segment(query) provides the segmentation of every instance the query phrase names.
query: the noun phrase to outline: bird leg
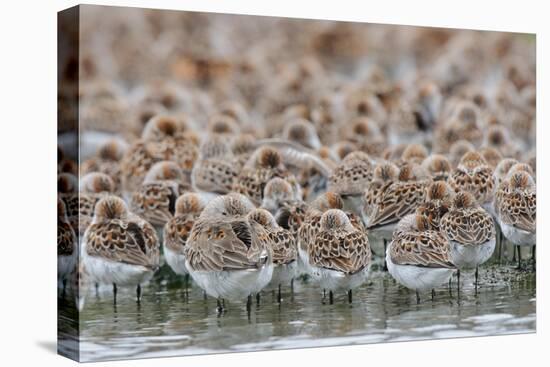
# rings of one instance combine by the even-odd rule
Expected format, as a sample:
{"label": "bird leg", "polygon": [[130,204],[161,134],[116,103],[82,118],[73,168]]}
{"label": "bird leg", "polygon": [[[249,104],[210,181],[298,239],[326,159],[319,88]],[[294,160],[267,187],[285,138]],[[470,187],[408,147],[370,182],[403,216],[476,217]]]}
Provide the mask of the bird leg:
{"label": "bird leg", "polygon": [[348,292],[348,301],[351,305],[352,301],[352,292],[351,288]]}
{"label": "bird leg", "polygon": [[480,267],[476,266],[475,275],[475,292],[477,295],[478,284],[479,268]]}
{"label": "bird leg", "polygon": [[139,304],[141,299],[141,286],[139,283],[136,288],[137,303]]}
{"label": "bird leg", "polygon": [[435,299],[435,289],[432,289],[431,291],[431,295],[432,303]]}
{"label": "bird leg", "polygon": [[417,304],[420,304],[420,296],[418,290],[416,290],[416,298]]}
{"label": "bird leg", "polygon": [[386,259],[387,243],[387,239],[384,238],[383,240],[384,252],[384,260],[383,271],[388,271],[388,269]]}
{"label": "bird leg", "polygon": [[252,302],[252,295],[249,295],[247,298],[246,309],[248,314],[250,314]]}
{"label": "bird leg", "polygon": [[189,280],[190,276],[189,274],[185,274],[184,278],[185,288],[185,295],[188,301],[189,295]]}
{"label": "bird leg", "polygon": [[117,287],[115,283],[113,283],[113,294],[114,304],[116,304],[117,292]]}
{"label": "bird leg", "polygon": [[520,270],[522,269],[521,256],[521,247],[519,246],[517,246],[517,252],[518,256],[517,258],[518,260],[518,264],[517,269]]}
{"label": "bird leg", "polygon": [[329,290],[329,304],[333,304],[333,291],[331,290]]}

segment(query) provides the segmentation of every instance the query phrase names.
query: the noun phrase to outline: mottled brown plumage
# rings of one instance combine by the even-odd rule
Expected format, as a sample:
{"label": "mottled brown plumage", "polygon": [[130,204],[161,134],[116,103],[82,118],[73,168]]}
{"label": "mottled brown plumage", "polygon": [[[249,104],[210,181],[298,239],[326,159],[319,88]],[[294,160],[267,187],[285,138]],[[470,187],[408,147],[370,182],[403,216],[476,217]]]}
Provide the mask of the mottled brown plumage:
{"label": "mottled brown plumage", "polygon": [[142,266],[152,270],[158,267],[160,255],[158,238],[153,227],[145,221],[128,212],[126,205],[119,197],[109,196],[100,200],[96,205],[94,219],[84,234],[85,250],[89,256],[126,264]]}
{"label": "mottled brown plumage", "polygon": [[353,226],[344,212],[336,209],[331,209],[323,214],[320,221],[320,229],[315,238],[308,248],[308,254],[311,266],[318,267],[338,271],[348,275],[356,273],[366,268],[370,264],[371,258],[371,252],[366,232],[358,230]]}

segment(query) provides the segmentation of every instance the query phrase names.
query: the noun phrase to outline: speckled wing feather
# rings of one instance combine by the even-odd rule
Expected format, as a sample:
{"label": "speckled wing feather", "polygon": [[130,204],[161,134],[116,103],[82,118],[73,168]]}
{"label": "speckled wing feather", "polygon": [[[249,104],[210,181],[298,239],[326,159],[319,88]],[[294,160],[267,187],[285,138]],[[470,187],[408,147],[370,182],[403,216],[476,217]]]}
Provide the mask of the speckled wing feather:
{"label": "speckled wing feather", "polygon": [[372,178],[372,174],[371,165],[366,162],[361,161],[357,162],[345,162],[337,167],[329,177],[328,190],[335,192],[341,195],[355,195],[362,194],[368,183]]}
{"label": "speckled wing feather", "polygon": [[70,193],[68,194],[58,194],[60,199],[65,203],[67,217],[72,228],[77,233],[79,229],[79,193]]}
{"label": "speckled wing feather", "polygon": [[348,274],[352,274],[364,269],[370,263],[371,257],[370,247],[366,233],[359,231],[346,232],[322,231],[315,237],[314,243],[309,247],[308,252],[311,264],[320,267],[328,269],[335,270]]}
{"label": "speckled wing feather", "polygon": [[79,205],[78,226],[77,230],[80,235],[83,235],[86,230],[91,223],[93,219],[96,204],[103,196],[102,194],[84,193],[79,193]]}
{"label": "speckled wing feather", "polygon": [[179,194],[179,191],[176,183],[169,181],[160,181],[156,182],[152,182],[142,185],[137,191],[133,193],[130,205],[132,212],[142,217],[154,225],[164,225],[167,221],[171,219],[175,210],[175,203]]}
{"label": "speckled wing feather", "polygon": [[380,199],[377,202],[369,219],[368,228],[385,225],[396,222],[405,216],[412,213],[425,201],[426,193],[426,182],[422,181],[415,181],[411,182],[398,182],[394,183],[381,193]]}
{"label": "speckled wing feather", "polygon": [[362,210],[364,215],[369,216],[371,215],[373,211],[381,197],[383,192],[392,184],[391,182],[385,183],[376,182],[372,182],[366,189],[362,197],[362,203],[363,207]]}
{"label": "speckled wing feather", "polygon": [[366,231],[366,229],[362,220],[358,215],[353,212],[350,212],[346,211],[345,213],[348,217],[353,227],[360,231]]}
{"label": "speckled wing feather", "polygon": [[235,180],[233,186],[233,190],[246,196],[256,205],[260,205],[262,201],[264,188],[268,181],[275,177],[279,177],[283,178],[288,175],[276,169],[259,169],[248,167],[244,167]]}
{"label": "speckled wing feather", "polygon": [[501,222],[529,232],[536,232],[536,192],[524,193],[517,192],[515,193],[509,193],[505,194],[500,201],[499,208],[499,214]]}
{"label": "speckled wing feather", "polygon": [[165,224],[163,235],[164,243],[166,247],[175,252],[182,254],[188,238],[194,223],[197,219],[198,215],[193,214],[177,215]]}
{"label": "speckled wing feather", "polygon": [[152,165],[161,159],[156,159],[147,151],[144,141],[138,141],[130,147],[124,156],[121,161],[122,183],[123,189],[127,191],[132,191],[138,187],[142,183],[143,179]]}
{"label": "speckled wing feather", "polygon": [[452,188],[456,191],[466,191],[472,194],[480,205],[490,200],[494,189],[494,180],[492,171],[489,167],[484,166],[476,168],[473,172],[467,172],[458,168],[451,176],[449,182]]}
{"label": "speckled wing feather", "polygon": [[57,252],[58,256],[67,256],[73,254],[76,246],[76,238],[75,233],[73,229],[69,223],[58,220],[57,229]]}
{"label": "speckled wing feather", "polygon": [[295,238],[290,231],[281,228],[277,228],[272,230],[268,230],[268,234],[272,245],[273,255],[273,263],[278,264],[287,264],[292,262],[296,260],[297,256],[297,252]]}
{"label": "speckled wing feather", "polygon": [[447,239],[439,232],[430,230],[423,232],[409,232],[401,233],[393,238],[390,247],[390,254],[392,262],[399,265],[410,265],[434,268],[455,268],[455,265],[451,262],[449,243]]}
{"label": "speckled wing feather", "polygon": [[89,227],[85,234],[86,250],[90,256],[96,256],[112,261],[134,265],[138,265],[152,269],[158,266],[159,253],[155,249],[156,235],[152,227],[145,230],[134,221],[110,220],[112,221],[93,224]]}
{"label": "speckled wing feather", "polygon": [[301,226],[305,219],[307,210],[307,204],[301,201],[286,202],[282,204],[275,214],[275,219],[279,226],[290,231],[296,237]]}
{"label": "speckled wing feather", "polygon": [[441,231],[446,235],[449,240],[465,245],[479,245],[495,238],[495,232],[493,220],[491,216],[481,208],[475,208],[467,210],[455,210],[451,211],[444,216],[441,221]]}
{"label": "speckled wing feather", "polygon": [[189,139],[182,137],[180,138],[166,137],[160,142],[154,141],[145,143],[144,146],[148,155],[156,161],[160,161],[165,160],[177,162],[183,171],[189,171],[192,169],[193,165],[198,157],[199,151],[198,147]]}
{"label": "speckled wing feather", "polygon": [[237,175],[236,166],[230,162],[219,159],[207,159],[197,163],[197,164],[193,169],[192,175],[195,187],[203,191],[218,193],[223,194],[230,192],[232,188],[234,180]]}
{"label": "speckled wing feather", "polygon": [[442,218],[449,210],[448,204],[439,200],[433,200],[423,204],[417,208],[417,213],[422,215],[428,221],[430,229],[439,230]]}
{"label": "speckled wing feather", "polygon": [[309,244],[313,241],[321,229],[321,221],[322,213],[319,211],[315,211],[307,214],[303,224],[299,229],[297,237],[300,248],[303,251],[308,251]]}
{"label": "speckled wing feather", "polygon": [[191,268],[198,271],[228,271],[237,270],[256,269],[266,263],[271,256],[268,234],[261,226],[250,223],[244,220],[237,220],[213,223],[199,220],[194,225],[186,246],[184,253]]}

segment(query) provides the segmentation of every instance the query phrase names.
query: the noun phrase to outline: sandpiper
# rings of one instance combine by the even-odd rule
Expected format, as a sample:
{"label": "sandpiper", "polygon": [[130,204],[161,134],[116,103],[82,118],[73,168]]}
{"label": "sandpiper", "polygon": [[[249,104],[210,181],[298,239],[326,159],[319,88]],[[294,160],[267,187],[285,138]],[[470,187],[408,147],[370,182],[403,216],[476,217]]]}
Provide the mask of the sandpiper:
{"label": "sandpiper", "polygon": [[98,201],[96,205],[92,222],[85,232],[82,244],[81,258],[91,279],[98,283],[113,285],[114,299],[116,304],[117,286],[136,286],[137,302],[141,300],[141,285],[151,279],[158,267],[160,254],[159,243],[155,230],[149,223],[128,211],[127,206],[121,198],[114,196],[108,196]]}

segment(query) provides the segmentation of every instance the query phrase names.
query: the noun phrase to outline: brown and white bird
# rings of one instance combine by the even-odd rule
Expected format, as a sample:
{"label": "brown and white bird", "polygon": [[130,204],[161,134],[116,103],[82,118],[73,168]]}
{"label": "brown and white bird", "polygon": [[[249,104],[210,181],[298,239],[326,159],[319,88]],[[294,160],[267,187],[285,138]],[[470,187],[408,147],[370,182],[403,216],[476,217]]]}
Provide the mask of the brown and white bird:
{"label": "brown and white bird", "polygon": [[122,184],[123,192],[129,196],[133,192],[141,185],[147,173],[155,163],[166,160],[175,162],[179,165],[184,175],[189,176],[192,168],[198,156],[199,151],[196,140],[188,134],[187,128],[184,123],[176,118],[169,116],[155,116],[148,122],[143,131],[141,139],[137,140],[126,152],[121,162]]}
{"label": "brown and white bird", "polygon": [[459,268],[458,275],[460,278],[460,270],[466,268],[475,268],[475,285],[477,290],[478,280],[478,272],[479,266],[490,259],[495,249],[496,238],[495,237],[495,225],[490,214],[478,205],[472,194],[465,192],[459,192],[453,199],[452,204],[448,212],[442,218],[440,224],[440,230],[449,240],[451,247],[451,256],[452,262]]}
{"label": "brown and white bird", "polygon": [[92,172],[81,177],[78,199],[78,214],[76,218],[71,217],[72,223],[78,222],[78,225],[75,230],[79,237],[81,239],[85,231],[92,221],[93,220],[95,207],[98,201],[102,198],[110,194],[114,194],[115,186],[114,181],[107,174],[96,172]]}
{"label": "brown and white bird", "polygon": [[484,208],[488,210],[492,203],[495,184],[493,176],[493,171],[482,156],[476,152],[468,152],[462,157],[458,166],[453,172],[448,182],[456,192],[463,191],[471,193],[476,201]]}
{"label": "brown and white bird", "polygon": [[165,224],[163,231],[163,251],[165,259],[169,266],[176,274],[185,276],[186,284],[188,286],[188,272],[185,263],[185,258],[184,251],[188,237],[196,220],[197,220],[207,203],[207,198],[200,194],[188,192],[182,195],[176,200],[174,216]]}
{"label": "brown and white bird", "polygon": [[214,199],[209,202],[195,223],[188,238],[184,253],[186,260],[186,267],[196,284],[200,287],[209,295],[218,299],[218,312],[224,311],[223,300],[240,300],[248,297],[247,308],[250,308],[251,294],[257,294],[270,282],[273,272],[273,259],[271,240],[266,230],[259,224],[248,219],[247,214],[255,208],[248,198],[240,194],[232,193]]}
{"label": "brown and white bird", "polygon": [[57,275],[59,284],[62,285],[63,290],[65,289],[67,280],[71,272],[78,262],[78,244],[76,235],[67,217],[65,204],[62,200],[58,199],[57,204],[57,252],[58,270]]}
{"label": "brown and white bird", "polygon": [[392,163],[381,163],[375,170],[373,184],[364,194],[363,219],[366,228],[372,236],[383,240],[385,250],[387,246],[387,240],[391,238],[396,225],[403,218],[407,215],[415,212],[417,208],[425,201],[427,188],[431,181],[430,179],[426,177],[420,167],[409,164],[404,165],[399,171]]}
{"label": "brown and white bird", "polygon": [[[536,244],[536,188],[535,183],[531,176],[526,172],[522,171],[512,172],[500,185],[495,195],[495,210],[503,235],[512,243],[518,247],[518,267],[521,268],[521,247],[534,247]],[[533,259],[534,257],[534,248],[533,250]]]}
{"label": "brown and white bird", "polygon": [[177,163],[169,161],[161,161],[153,165],[147,174],[142,185],[132,194],[130,204],[131,211],[140,216],[156,227],[162,227],[173,217],[176,207],[176,201],[178,197],[190,188],[182,171]]}
{"label": "brown and white bird", "polygon": [[451,173],[452,169],[451,164],[447,158],[443,155],[439,154],[432,154],[424,159],[422,163],[422,167],[427,173],[433,181],[447,181]]}
{"label": "brown and white bird", "polygon": [[219,134],[212,134],[207,137],[205,141],[201,144],[199,158],[193,168],[191,176],[194,189],[198,191],[208,192],[218,194],[224,194],[230,192],[238,172],[238,168],[236,164],[235,159],[231,151],[227,137]]}
{"label": "brown and white bird", "polygon": [[308,209],[308,205],[300,199],[300,195],[295,192],[295,187],[286,180],[279,177],[275,177],[268,182],[264,189],[264,195],[261,207],[269,211],[275,218],[278,225],[285,229],[289,230],[292,234],[296,236],[299,229],[305,218]]}
{"label": "brown and white bird", "polygon": [[246,196],[256,205],[260,205],[263,199],[263,194],[264,188],[268,181],[275,177],[280,177],[284,178],[289,176],[290,174],[283,163],[280,153],[275,149],[269,146],[265,146],[257,149],[243,168],[238,174],[233,183],[233,190]]}
{"label": "brown and white bird", "polygon": [[83,162],[81,168],[81,174],[85,174],[93,172],[98,172],[106,174],[113,180],[115,186],[113,192],[117,194],[121,194],[121,167],[120,162],[128,147],[126,142],[119,139],[112,139],[99,147],[97,155]]}
{"label": "brown and white bird", "polygon": [[127,287],[132,286],[136,287],[137,301],[141,300],[141,284],[150,280],[159,267],[160,251],[160,245],[154,228],[147,222],[129,211],[123,200],[115,196],[105,196],[96,205],[92,223],[86,230],[82,244],[81,259],[92,281],[102,284],[112,284],[116,303],[117,286]]}
{"label": "brown and white bird", "polygon": [[389,272],[396,281],[406,287],[416,291],[417,303],[420,303],[420,292],[432,290],[432,299],[435,293],[433,289],[449,281],[456,269],[451,258],[451,249],[449,241],[441,232],[431,229],[429,224],[421,214],[410,214],[401,219],[397,226],[386,252],[386,261]]}
{"label": "brown and white bird", "polygon": [[340,291],[346,292],[350,303],[352,302],[352,290],[363,284],[367,279],[371,261],[371,253],[367,233],[356,228],[344,212],[337,209],[328,209],[321,217],[319,230],[314,239],[308,247],[308,261],[311,268],[310,274],[315,281],[319,283],[321,289],[329,291],[329,302],[333,304],[333,293]]}
{"label": "brown and white bird", "polygon": [[279,304],[282,299],[281,290],[281,286],[289,284],[292,289],[294,279],[297,274],[298,263],[297,258],[297,249],[295,237],[290,231],[279,226],[276,222],[274,217],[265,209],[257,208],[248,213],[248,218],[264,227],[268,234],[272,246],[273,258],[273,266],[274,266],[272,278],[270,282],[265,289],[277,289],[278,292],[277,297]]}
{"label": "brown and white bird", "polygon": [[344,201],[344,207],[348,210],[352,211],[358,215],[361,213],[361,202],[363,194],[372,179],[373,173],[374,165],[370,158],[366,153],[360,151],[356,151],[347,155],[335,169],[329,178],[328,191],[334,192],[340,195]]}
{"label": "brown and white bird", "polygon": [[309,247],[314,241],[321,227],[320,223],[323,213],[331,209],[343,209],[343,199],[337,194],[329,191],[316,198],[309,206],[302,223],[298,231],[297,239],[299,262],[299,272],[303,274],[309,274],[311,270],[309,262],[309,254],[308,256]]}

